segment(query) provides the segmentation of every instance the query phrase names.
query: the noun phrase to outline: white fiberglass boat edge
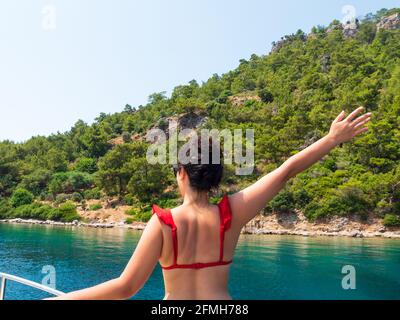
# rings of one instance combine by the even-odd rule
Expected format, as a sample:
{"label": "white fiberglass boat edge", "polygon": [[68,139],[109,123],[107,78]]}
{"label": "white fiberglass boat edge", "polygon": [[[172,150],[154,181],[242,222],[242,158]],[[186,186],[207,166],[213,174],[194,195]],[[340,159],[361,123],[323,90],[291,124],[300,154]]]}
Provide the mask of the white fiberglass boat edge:
{"label": "white fiberglass boat edge", "polygon": [[0,272],[0,300],[4,300],[5,296],[6,289],[6,285],[7,281],[13,281],[33,288],[46,292],[55,296],[59,296],[63,294],[65,294],[64,293],[58,290],[49,287],[32,281],[19,277]]}

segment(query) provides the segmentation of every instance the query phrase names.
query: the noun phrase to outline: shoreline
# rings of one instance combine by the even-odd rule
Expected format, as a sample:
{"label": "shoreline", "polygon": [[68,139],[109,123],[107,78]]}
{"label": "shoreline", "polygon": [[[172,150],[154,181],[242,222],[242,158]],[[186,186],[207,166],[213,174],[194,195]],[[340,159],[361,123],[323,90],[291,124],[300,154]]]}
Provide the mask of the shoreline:
{"label": "shoreline", "polygon": [[[359,228],[352,228],[354,229],[344,228],[339,231],[336,225],[326,228],[326,224],[308,223],[316,228],[295,227],[287,228],[281,226],[268,226],[265,217],[260,217],[252,221],[242,229],[241,234],[262,235],[284,235],[308,237],[339,237],[362,238],[375,238],[400,239],[400,230],[388,230],[385,228],[381,228],[378,230],[362,230]],[[131,224],[127,224],[123,222],[112,222],[108,223],[92,222],[90,223],[80,222],[76,220],[72,222],[63,222],[48,220],[44,221],[40,220],[30,219],[15,218],[13,219],[0,219],[0,223],[36,225],[45,225],[67,227],[92,228],[107,229],[113,229],[117,228],[121,229],[141,231],[146,227],[146,223],[140,222],[135,222]],[[275,219],[274,222],[278,221],[283,222]]]}
{"label": "shoreline", "polygon": [[105,229],[116,228],[120,228],[136,230],[144,230],[146,223],[142,223],[138,222],[134,224],[116,223],[110,222],[112,223],[104,223],[96,222],[90,223],[80,222],[76,220],[72,222],[64,222],[49,220],[26,219],[18,218],[14,218],[12,219],[0,219],[0,223],[17,224],[40,225],[48,225],[55,226],[72,227],[95,228]]}

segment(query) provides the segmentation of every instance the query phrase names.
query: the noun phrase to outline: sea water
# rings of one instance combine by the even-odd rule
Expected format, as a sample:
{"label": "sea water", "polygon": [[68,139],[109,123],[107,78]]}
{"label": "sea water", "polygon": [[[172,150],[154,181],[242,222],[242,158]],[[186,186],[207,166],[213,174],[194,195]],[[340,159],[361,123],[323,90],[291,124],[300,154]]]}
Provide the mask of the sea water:
{"label": "sea water", "polygon": [[[400,299],[400,240],[343,238],[254,235],[241,235],[239,240],[230,274],[229,290],[233,299]],[[92,286],[119,276],[130,258],[141,236],[141,232],[123,229],[100,229],[68,227],[4,224],[0,224],[0,272],[8,273],[41,283],[46,276],[48,271],[54,268],[56,289],[67,292]],[[163,299],[164,293],[161,269],[158,265],[142,290],[135,295],[132,299]],[[38,299],[46,297],[42,292],[8,281],[6,295],[6,299]],[[346,270],[353,270],[351,276]],[[351,281],[351,286],[343,285]]]}

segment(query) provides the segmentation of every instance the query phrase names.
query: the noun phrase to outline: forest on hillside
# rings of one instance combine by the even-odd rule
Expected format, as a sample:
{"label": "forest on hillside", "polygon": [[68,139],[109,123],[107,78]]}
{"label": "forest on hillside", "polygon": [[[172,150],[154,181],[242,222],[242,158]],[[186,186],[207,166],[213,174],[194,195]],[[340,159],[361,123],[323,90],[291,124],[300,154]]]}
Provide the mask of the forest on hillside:
{"label": "forest on hillside", "polygon": [[[139,220],[148,220],[151,202],[164,206],[173,206],[179,202],[172,171],[169,165],[150,165],[146,159],[147,144],[143,137],[149,129],[156,127],[165,129],[169,117],[202,119],[200,127],[222,129],[251,128],[255,130],[255,151],[256,169],[251,176],[236,176],[233,166],[227,165],[222,187],[212,196],[217,198],[224,192],[234,192],[274,169],[292,155],[306,147],[326,134],[333,119],[344,109],[348,112],[361,105],[374,114],[369,131],[353,141],[337,148],[317,164],[290,181],[287,186],[265,209],[264,213],[300,210],[311,220],[329,216],[355,214],[365,217],[371,213],[382,218],[387,226],[400,226],[400,9],[382,10],[355,22],[354,32],[346,33],[349,27],[335,20],[328,26],[316,26],[309,35],[300,30],[284,37],[274,45],[272,52],[261,56],[253,55],[248,59],[241,59],[237,68],[222,75],[215,74],[201,84],[194,80],[184,85],[177,86],[168,98],[164,92],[151,94],[147,105],[134,107],[126,105],[122,112],[111,114],[101,113],[91,125],[78,120],[69,131],[48,136],[36,136],[22,143],[0,141],[0,219],[18,217],[70,221],[77,219],[76,206],[85,206],[85,200],[109,197],[131,206],[132,218]],[[394,17],[394,23],[382,27],[382,20],[389,16]]]}

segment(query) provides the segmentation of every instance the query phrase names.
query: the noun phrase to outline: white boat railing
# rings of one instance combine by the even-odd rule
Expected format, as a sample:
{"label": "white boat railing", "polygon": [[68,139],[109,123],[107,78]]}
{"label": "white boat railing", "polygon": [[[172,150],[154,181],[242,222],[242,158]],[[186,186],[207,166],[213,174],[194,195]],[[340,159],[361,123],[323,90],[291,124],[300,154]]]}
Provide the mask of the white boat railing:
{"label": "white boat railing", "polygon": [[44,285],[31,281],[26,279],[0,272],[0,300],[4,300],[5,296],[6,286],[6,282],[9,281],[13,281],[33,288],[46,292],[55,296],[59,296],[64,294],[64,293],[60,291]]}

